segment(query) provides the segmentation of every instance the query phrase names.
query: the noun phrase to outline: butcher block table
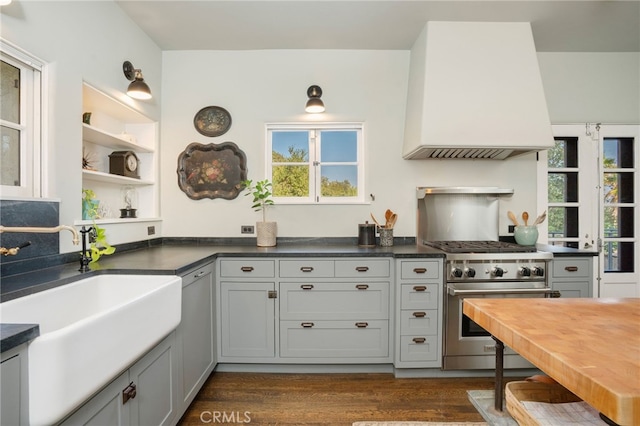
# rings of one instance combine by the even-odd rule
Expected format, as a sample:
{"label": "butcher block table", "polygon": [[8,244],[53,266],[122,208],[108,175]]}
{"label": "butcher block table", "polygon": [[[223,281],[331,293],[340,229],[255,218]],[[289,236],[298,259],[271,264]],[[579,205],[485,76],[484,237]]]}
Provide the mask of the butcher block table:
{"label": "butcher block table", "polygon": [[[497,349],[501,352],[501,343],[513,349],[559,383],[619,425],[640,425],[640,299],[634,298],[619,299],[607,298],[596,299],[550,298],[479,299],[465,298],[463,313],[490,333],[497,342]],[[502,368],[496,364],[496,407],[498,398],[502,407]],[[497,353],[497,363],[502,355]]]}

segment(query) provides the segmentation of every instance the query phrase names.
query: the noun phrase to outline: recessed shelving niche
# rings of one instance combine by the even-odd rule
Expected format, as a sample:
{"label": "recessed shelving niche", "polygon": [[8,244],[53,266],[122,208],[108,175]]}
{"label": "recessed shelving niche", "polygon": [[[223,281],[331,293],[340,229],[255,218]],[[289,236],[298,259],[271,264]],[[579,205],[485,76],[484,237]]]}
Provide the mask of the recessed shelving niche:
{"label": "recessed shelving niche", "polygon": [[[89,167],[82,170],[83,189],[92,189],[103,207],[101,211],[106,212],[105,216],[99,219],[98,223],[120,223],[159,220],[159,206],[157,178],[158,174],[158,157],[156,153],[158,129],[158,123],[136,110],[103,92],[87,83],[83,83],[83,113],[91,112],[90,121],[82,123],[83,147],[83,154],[90,162]],[[139,179],[109,173],[109,156],[113,151],[132,150],[139,159]],[[121,188],[128,185],[134,185],[138,193],[137,219],[120,219],[119,210],[122,206]],[[77,220],[75,224],[83,224],[88,221]],[[81,209],[78,210],[78,219],[81,219]]]}

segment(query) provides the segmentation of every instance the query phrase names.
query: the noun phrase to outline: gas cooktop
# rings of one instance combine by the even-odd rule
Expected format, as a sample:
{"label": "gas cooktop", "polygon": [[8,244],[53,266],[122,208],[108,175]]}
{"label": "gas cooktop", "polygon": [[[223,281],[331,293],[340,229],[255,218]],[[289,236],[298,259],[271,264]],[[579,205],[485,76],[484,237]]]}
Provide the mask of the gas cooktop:
{"label": "gas cooktop", "polygon": [[438,249],[448,253],[530,253],[538,251],[535,246],[524,246],[513,243],[498,241],[481,241],[423,241],[424,244]]}

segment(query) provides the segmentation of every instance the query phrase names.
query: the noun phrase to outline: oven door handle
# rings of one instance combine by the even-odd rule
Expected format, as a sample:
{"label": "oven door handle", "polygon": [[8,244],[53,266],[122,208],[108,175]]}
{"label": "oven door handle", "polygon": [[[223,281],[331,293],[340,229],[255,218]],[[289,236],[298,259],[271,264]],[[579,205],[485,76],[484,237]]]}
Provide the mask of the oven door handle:
{"label": "oven door handle", "polygon": [[448,294],[451,296],[461,296],[484,295],[509,294],[548,294],[554,291],[550,288],[536,288],[514,289],[487,289],[469,290],[465,290],[457,289],[452,287],[448,287]]}

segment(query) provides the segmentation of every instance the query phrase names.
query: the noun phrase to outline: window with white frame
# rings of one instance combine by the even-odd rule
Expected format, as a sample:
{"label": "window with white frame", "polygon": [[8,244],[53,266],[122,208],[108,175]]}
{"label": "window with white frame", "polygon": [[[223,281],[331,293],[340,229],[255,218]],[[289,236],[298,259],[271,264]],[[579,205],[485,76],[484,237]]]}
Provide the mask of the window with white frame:
{"label": "window with white frame", "polygon": [[312,203],[338,204],[359,203],[364,201],[363,125],[359,123],[307,123],[303,124],[267,124],[267,175],[273,183],[273,198],[279,203],[313,204]]}
{"label": "window with white frame", "polygon": [[0,187],[2,196],[41,197],[40,173],[41,163],[42,77],[42,62],[37,59],[4,41],[0,41],[0,181]]}

